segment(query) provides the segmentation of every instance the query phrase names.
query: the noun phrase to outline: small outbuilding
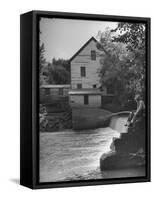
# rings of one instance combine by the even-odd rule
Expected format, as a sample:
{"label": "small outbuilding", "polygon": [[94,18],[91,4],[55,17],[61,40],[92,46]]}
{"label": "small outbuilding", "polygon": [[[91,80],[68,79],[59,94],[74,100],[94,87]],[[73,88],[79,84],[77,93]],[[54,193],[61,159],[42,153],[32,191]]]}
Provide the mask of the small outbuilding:
{"label": "small outbuilding", "polygon": [[102,103],[102,92],[100,90],[92,89],[87,89],[77,90],[73,89],[75,90],[70,90],[69,93],[69,97],[70,105],[73,107],[83,106],[96,107],[101,107]]}
{"label": "small outbuilding", "polygon": [[63,97],[68,97],[69,89],[70,89],[70,85],[55,85],[51,84],[53,85],[41,85],[40,88],[40,102],[49,102],[55,99],[55,100]]}

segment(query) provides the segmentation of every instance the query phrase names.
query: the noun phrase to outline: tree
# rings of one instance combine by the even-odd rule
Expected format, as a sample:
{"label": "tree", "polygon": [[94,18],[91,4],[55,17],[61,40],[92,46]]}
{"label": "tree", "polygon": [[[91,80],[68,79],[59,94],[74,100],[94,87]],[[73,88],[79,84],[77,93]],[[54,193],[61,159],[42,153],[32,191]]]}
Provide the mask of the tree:
{"label": "tree", "polygon": [[48,80],[47,72],[46,65],[47,67],[47,62],[44,56],[45,51],[45,47],[43,42],[41,45],[40,43],[39,52],[39,74],[40,78],[39,76],[40,80],[40,85],[47,84]]}
{"label": "tree", "polygon": [[97,47],[103,52],[100,61],[101,65],[100,76],[100,81],[102,86],[106,86],[108,90],[112,90],[117,96],[116,101],[121,104],[125,104],[130,97],[134,96],[135,93],[139,93],[144,94],[145,72],[145,44],[144,27],[132,24],[119,23],[115,30],[111,30],[107,29],[106,31],[101,34],[99,43],[98,43]]}
{"label": "tree", "polygon": [[128,82],[127,76],[130,63],[129,61],[130,61],[129,57],[131,57],[126,48],[126,45],[121,43],[113,42],[113,35],[111,31],[112,30],[107,29],[106,31],[101,34],[100,41],[97,45],[98,49],[102,51],[102,55],[100,60],[101,66],[100,73],[99,71],[100,78],[100,82],[103,88],[105,86],[107,89],[108,93],[114,93],[116,96],[116,102],[121,103],[125,102],[126,98],[126,94]]}
{"label": "tree", "polygon": [[131,70],[132,74],[130,81],[130,85],[134,91],[135,93],[139,93],[143,96],[144,96],[145,90],[145,70],[146,66],[145,51],[145,28],[145,24],[137,23],[126,23],[120,22],[122,23],[118,23],[118,25],[116,29],[111,31],[120,33],[112,39],[115,42],[120,42],[126,44],[126,48],[129,49],[127,50],[133,54],[131,61],[131,67],[130,72]]}
{"label": "tree", "polygon": [[70,71],[70,65],[69,60],[59,59],[61,58],[57,59],[53,58],[52,60],[52,64],[55,65],[60,65],[64,67],[69,73]]}
{"label": "tree", "polygon": [[44,44],[43,42],[40,46],[39,51],[39,69],[41,74],[42,69],[46,64],[46,59],[44,57],[45,49]]}
{"label": "tree", "polygon": [[117,37],[116,35],[113,40],[113,41],[118,42],[124,43],[128,45],[127,46],[128,50],[133,51],[136,49],[139,50],[145,50],[145,24],[137,23],[131,23],[119,22],[118,25],[116,29],[112,30],[112,32],[117,32],[119,33]]}
{"label": "tree", "polygon": [[44,43],[40,45],[39,54],[39,63],[40,81],[40,85],[45,84],[69,84],[70,82],[70,68],[69,61],[62,59],[60,59],[56,60],[55,57],[52,61],[52,63],[46,61],[45,56],[44,58],[45,48]]}
{"label": "tree", "polygon": [[66,84],[70,83],[70,75],[68,71],[61,65],[56,65],[52,63],[48,63],[48,67],[47,65],[48,71],[48,84]]}

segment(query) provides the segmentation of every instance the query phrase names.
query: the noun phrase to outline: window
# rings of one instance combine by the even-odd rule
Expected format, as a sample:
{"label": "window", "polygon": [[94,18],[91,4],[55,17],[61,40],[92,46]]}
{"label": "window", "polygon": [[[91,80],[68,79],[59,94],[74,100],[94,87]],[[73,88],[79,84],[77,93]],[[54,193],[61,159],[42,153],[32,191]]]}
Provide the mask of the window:
{"label": "window", "polygon": [[93,88],[96,88],[96,84],[95,85],[94,83]]}
{"label": "window", "polygon": [[97,51],[93,50],[91,52],[91,60],[96,60],[96,52]]}
{"label": "window", "polygon": [[82,88],[82,84],[77,84],[77,89],[81,89]]}
{"label": "window", "polygon": [[81,77],[85,77],[86,75],[86,69],[83,65],[80,69]]}

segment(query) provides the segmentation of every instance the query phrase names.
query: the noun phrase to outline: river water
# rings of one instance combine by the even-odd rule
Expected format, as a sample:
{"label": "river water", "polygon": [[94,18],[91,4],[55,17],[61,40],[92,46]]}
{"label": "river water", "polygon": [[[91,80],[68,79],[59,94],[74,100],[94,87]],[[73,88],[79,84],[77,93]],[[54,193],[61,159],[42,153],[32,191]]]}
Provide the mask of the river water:
{"label": "river water", "polygon": [[[126,121],[122,119],[118,119],[118,127],[115,118],[111,123],[112,128],[106,127],[108,128],[101,128],[93,130],[87,130],[77,131],[69,130],[58,132],[45,132],[40,133],[40,182],[52,182],[72,180],[96,179],[103,178],[103,175],[99,168],[99,161],[102,154],[108,152],[110,149],[111,142],[113,137],[119,137],[121,130],[119,130],[119,126],[122,127]],[[113,129],[115,127],[118,131]]]}
{"label": "river water", "polygon": [[113,117],[110,124],[110,127],[105,128],[101,128],[93,130],[85,130],[79,131],[67,130],[59,132],[41,132],[40,135],[40,182],[56,182],[61,181],[80,180],[97,179],[108,178],[131,177],[144,176],[146,171],[142,169],[133,169],[116,170],[105,172],[101,172],[99,165],[100,158],[103,153],[110,151],[110,147],[113,137],[119,137],[121,133],[125,133],[128,131],[124,125],[126,123],[127,117]]}

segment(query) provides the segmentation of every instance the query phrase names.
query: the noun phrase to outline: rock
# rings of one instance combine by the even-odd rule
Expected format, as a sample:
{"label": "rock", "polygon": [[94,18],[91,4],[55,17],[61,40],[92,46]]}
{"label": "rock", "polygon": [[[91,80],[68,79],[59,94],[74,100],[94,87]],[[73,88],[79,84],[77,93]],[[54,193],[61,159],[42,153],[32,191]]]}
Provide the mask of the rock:
{"label": "rock", "polygon": [[135,123],[134,127],[128,129],[128,133],[121,133],[121,137],[119,138],[114,138],[110,147],[111,151],[107,153],[102,155],[100,159],[100,166],[101,170],[109,170],[118,169],[129,168],[133,167],[144,166],[145,164],[145,119],[143,116],[140,120]]}
{"label": "rock", "polygon": [[111,152],[107,154],[106,153],[106,157],[102,156],[100,160],[100,167],[102,171],[107,170],[121,169],[128,168],[143,166],[145,164],[145,160],[144,156],[142,156],[135,154],[134,155],[130,153],[124,153],[126,154]]}

